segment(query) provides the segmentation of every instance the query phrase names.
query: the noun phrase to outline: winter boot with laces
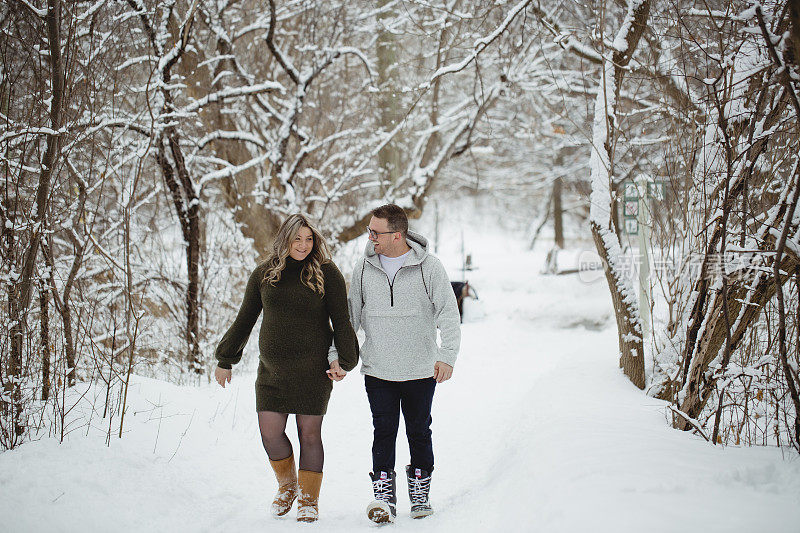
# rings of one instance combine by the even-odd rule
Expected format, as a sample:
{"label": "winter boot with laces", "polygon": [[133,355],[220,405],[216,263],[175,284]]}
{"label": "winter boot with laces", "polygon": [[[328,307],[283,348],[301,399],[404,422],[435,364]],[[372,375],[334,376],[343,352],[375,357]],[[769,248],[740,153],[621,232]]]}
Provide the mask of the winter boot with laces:
{"label": "winter boot with laces", "polygon": [[367,515],[370,520],[376,523],[389,523],[395,521],[396,513],[396,475],[394,471],[387,472],[383,471],[369,474],[372,482],[374,497],[374,501],[369,504],[367,508]]}
{"label": "winter boot with laces", "polygon": [[434,512],[429,502],[429,494],[431,478],[431,473],[418,468],[412,468],[409,464],[406,468],[409,498],[411,503],[411,517],[415,519],[426,517]]}

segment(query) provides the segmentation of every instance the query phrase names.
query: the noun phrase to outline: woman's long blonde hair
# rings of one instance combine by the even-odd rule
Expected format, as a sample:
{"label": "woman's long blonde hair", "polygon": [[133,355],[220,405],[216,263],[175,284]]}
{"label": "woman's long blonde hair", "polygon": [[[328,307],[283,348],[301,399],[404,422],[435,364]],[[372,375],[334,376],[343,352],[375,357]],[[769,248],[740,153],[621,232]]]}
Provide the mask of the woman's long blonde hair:
{"label": "woman's long blonde hair", "polygon": [[323,236],[309,221],[306,217],[299,213],[290,215],[283,223],[279,229],[272,245],[272,250],[265,262],[266,267],[263,281],[273,286],[281,279],[281,275],[286,265],[286,259],[289,255],[290,247],[301,227],[306,227],[312,232],[313,240],[313,248],[305,260],[301,276],[302,283],[321,295],[324,295],[324,278],[321,265],[330,261],[331,257],[328,246]]}

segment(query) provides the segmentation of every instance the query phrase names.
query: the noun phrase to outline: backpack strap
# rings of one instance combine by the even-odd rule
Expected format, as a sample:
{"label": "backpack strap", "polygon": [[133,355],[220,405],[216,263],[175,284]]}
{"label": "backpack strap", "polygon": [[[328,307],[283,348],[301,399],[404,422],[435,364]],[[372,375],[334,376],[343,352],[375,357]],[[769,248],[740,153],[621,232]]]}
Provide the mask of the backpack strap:
{"label": "backpack strap", "polygon": [[433,301],[431,295],[424,278],[424,274],[422,266],[422,265],[421,261],[419,264],[422,281],[426,294],[429,300],[433,305]]}
{"label": "backpack strap", "polygon": [[363,279],[366,262],[366,256],[363,260],[360,281],[360,287],[361,305],[363,309],[365,302],[364,300]]}

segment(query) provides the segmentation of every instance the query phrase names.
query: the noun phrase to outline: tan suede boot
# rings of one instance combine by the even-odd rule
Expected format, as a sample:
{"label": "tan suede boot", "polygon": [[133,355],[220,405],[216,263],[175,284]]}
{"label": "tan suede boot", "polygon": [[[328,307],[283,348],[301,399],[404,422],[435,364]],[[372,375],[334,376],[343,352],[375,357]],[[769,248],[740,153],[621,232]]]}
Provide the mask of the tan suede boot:
{"label": "tan suede boot", "polygon": [[316,472],[304,470],[299,470],[298,475],[299,492],[298,503],[297,520],[304,522],[315,522],[318,518],[318,499],[323,475],[322,472]]}
{"label": "tan suede boot", "polygon": [[271,513],[275,516],[280,516],[284,515],[290,510],[292,505],[298,494],[298,479],[293,454],[284,459],[276,461],[269,460],[275,474],[279,485],[278,490],[271,507]]}

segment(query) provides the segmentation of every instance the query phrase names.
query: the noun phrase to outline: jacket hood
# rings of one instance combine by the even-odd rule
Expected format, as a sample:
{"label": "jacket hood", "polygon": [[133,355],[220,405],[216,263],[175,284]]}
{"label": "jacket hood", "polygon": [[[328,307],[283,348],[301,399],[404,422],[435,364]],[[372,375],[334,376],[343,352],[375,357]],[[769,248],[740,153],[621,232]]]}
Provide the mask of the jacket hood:
{"label": "jacket hood", "polygon": [[[428,254],[428,240],[423,236],[408,229],[406,242],[411,247],[411,252],[405,262],[404,265],[414,265],[422,263]],[[379,266],[378,254],[375,253],[373,242],[368,240],[365,250],[365,255],[369,261],[374,263]]]}

